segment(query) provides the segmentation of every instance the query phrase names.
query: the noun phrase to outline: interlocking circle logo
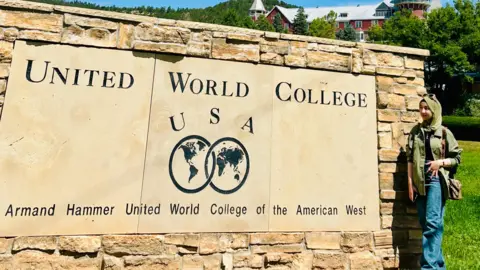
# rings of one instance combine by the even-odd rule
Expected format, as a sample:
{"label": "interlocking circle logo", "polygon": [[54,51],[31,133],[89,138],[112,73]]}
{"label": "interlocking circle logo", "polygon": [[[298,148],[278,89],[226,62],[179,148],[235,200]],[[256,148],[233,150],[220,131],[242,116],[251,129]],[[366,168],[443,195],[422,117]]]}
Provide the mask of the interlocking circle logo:
{"label": "interlocking circle logo", "polygon": [[170,177],[174,185],[181,191],[185,193],[197,193],[203,190],[209,185],[216,191],[222,194],[231,194],[239,190],[247,180],[250,168],[250,164],[248,152],[241,142],[234,138],[229,137],[221,138],[212,144],[203,137],[196,135],[192,135],[184,138],[177,143],[172,150],[169,161],[169,171]]}

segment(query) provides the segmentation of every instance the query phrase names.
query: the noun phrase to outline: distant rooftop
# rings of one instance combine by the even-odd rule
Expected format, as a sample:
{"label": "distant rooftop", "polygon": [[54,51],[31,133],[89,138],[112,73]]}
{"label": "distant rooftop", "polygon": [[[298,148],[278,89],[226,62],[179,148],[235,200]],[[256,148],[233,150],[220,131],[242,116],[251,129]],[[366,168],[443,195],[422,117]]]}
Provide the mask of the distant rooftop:
{"label": "distant rooftop", "polygon": [[254,0],[254,1],[250,9],[250,11],[265,11],[266,13],[266,10],[263,4],[262,0]]}

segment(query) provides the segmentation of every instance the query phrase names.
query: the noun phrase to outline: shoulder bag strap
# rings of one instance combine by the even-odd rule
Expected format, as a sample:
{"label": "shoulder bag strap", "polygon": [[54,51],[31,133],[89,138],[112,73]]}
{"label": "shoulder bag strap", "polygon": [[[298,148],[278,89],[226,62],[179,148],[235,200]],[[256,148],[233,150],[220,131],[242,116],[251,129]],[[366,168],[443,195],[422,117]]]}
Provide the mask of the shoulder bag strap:
{"label": "shoulder bag strap", "polygon": [[442,140],[441,145],[442,143],[441,159],[445,159],[446,145],[446,130],[443,126],[442,131]]}

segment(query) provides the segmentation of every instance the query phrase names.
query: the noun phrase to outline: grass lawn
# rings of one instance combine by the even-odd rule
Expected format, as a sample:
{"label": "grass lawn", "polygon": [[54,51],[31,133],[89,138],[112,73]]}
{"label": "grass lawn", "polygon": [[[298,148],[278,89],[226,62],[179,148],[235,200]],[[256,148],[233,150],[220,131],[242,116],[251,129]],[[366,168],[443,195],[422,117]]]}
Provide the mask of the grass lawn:
{"label": "grass lawn", "polygon": [[480,142],[459,141],[460,147],[463,148],[462,161],[455,177],[462,181],[463,191],[463,200],[459,201],[448,201],[445,212],[445,230],[443,246],[447,269],[480,269]]}

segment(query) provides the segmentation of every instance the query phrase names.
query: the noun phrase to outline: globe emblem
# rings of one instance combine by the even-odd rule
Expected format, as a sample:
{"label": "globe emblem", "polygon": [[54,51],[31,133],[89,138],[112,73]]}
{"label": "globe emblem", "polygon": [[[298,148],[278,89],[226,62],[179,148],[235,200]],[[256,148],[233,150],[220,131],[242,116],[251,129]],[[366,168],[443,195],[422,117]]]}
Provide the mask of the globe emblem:
{"label": "globe emblem", "polygon": [[227,137],[219,140],[211,145],[209,141],[202,137],[197,135],[192,135],[184,138],[178,142],[172,150],[169,165],[169,171],[172,181],[177,188],[183,192],[188,193],[196,193],[202,190],[209,185],[216,191],[222,194],[230,194],[236,192],[242,187],[246,180],[250,169],[248,152],[240,141],[234,138]]}

